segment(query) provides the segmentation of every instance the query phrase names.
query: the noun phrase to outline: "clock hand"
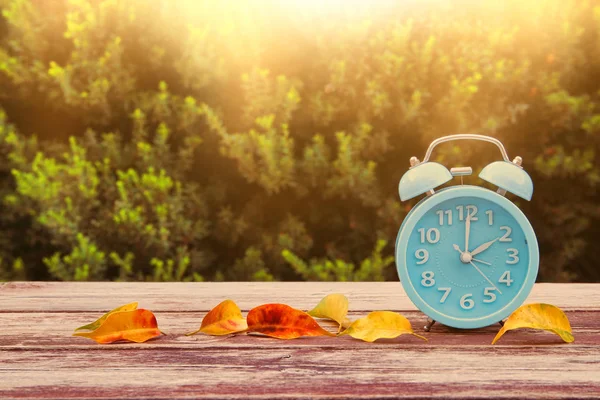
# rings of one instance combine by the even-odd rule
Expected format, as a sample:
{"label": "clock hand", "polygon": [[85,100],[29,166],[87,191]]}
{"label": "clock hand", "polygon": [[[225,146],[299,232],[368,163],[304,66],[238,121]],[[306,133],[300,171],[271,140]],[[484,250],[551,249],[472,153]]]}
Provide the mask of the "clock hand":
{"label": "clock hand", "polygon": [[463,253],[460,249],[458,245],[454,244],[453,243],[453,248],[456,250],[462,255]]}
{"label": "clock hand", "polygon": [[469,245],[470,227],[470,214],[467,209],[467,216],[465,226],[465,252],[468,252]]}
{"label": "clock hand", "polygon": [[467,263],[472,259],[470,254],[469,253],[465,251],[466,252],[461,251],[461,250],[458,245],[454,244],[453,243],[453,248],[459,252],[460,254],[460,261],[464,263]]}
{"label": "clock hand", "polygon": [[472,258],[472,262],[473,261],[484,264],[489,266],[493,265],[491,263],[483,261],[484,260],[480,260],[478,259]]}
{"label": "clock hand", "polygon": [[[471,258],[471,260],[487,265],[491,266],[492,264],[488,262],[481,260],[473,258]],[[465,253],[461,251],[458,245],[454,244],[453,243],[453,248],[459,252],[462,255]],[[472,253],[471,254],[472,256]]]}
{"label": "clock hand", "polygon": [[472,257],[473,256],[478,254],[486,250],[495,242],[499,239],[501,238],[499,237],[495,239],[485,243],[481,245],[471,252]]}
{"label": "clock hand", "polygon": [[492,282],[475,264],[471,261],[470,263],[493,287],[496,291],[497,290],[501,295],[502,293]]}

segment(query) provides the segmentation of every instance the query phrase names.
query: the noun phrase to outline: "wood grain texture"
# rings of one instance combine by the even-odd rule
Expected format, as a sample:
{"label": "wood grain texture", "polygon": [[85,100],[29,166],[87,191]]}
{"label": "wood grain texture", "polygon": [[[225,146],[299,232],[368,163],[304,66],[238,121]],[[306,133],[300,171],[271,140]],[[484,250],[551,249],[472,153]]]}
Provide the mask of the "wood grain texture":
{"label": "wood grain texture", "polygon": [[[81,282],[8,282],[0,286],[0,310],[7,309],[20,312],[85,311],[104,311],[118,305],[138,300],[146,308],[156,311],[207,311],[226,298],[232,298],[244,312],[266,302],[278,302],[287,304],[296,308],[308,309],[314,307],[325,295],[333,293],[342,293],[348,297],[351,310],[360,311],[386,310],[409,311],[417,310],[408,298],[399,282],[311,282],[307,283],[281,282],[163,283],[143,283],[117,282],[113,283]],[[600,308],[600,291],[597,284],[536,284],[526,302],[546,302],[557,306],[565,310],[596,310]]]}
{"label": "wood grain texture", "polygon": [[[546,302],[564,308],[571,322],[576,342],[566,345],[556,336],[545,332],[522,330],[508,332],[495,347],[490,345],[499,325],[473,330],[456,330],[437,324],[429,334],[421,331],[426,318],[407,299],[399,283],[177,283],[157,284],[135,283],[30,283],[2,283],[0,290],[0,398],[204,398],[209,399],[232,398],[424,398],[600,398],[600,284],[578,285],[538,284],[527,302]],[[226,297],[235,300],[244,312],[257,305],[275,301],[303,309],[312,308],[325,294],[343,292],[350,300],[350,319],[362,317],[372,310],[384,309],[399,311],[409,319],[416,331],[430,339],[425,343],[409,335],[369,344],[346,336],[337,338],[325,337],[304,338],[288,341],[245,335],[214,337],[201,334],[189,337],[182,335],[198,328],[205,313]],[[143,344],[98,345],[89,340],[70,336],[74,328],[93,320],[109,309],[134,300],[155,312],[160,327],[167,335]],[[335,324],[320,321],[325,328],[335,332]]]}

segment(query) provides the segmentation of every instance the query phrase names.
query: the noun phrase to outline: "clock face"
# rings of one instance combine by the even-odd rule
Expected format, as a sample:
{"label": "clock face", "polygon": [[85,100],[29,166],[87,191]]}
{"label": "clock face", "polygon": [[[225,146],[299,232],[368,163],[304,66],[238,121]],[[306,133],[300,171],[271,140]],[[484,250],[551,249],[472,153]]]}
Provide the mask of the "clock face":
{"label": "clock face", "polygon": [[522,303],[531,290],[537,274],[538,260],[537,242],[531,226],[520,210],[509,200],[486,189],[468,186],[461,186],[443,190],[424,200],[407,217],[398,237],[396,258],[402,283],[408,295],[419,308],[433,319],[454,327],[471,328],[486,326],[504,319]]}

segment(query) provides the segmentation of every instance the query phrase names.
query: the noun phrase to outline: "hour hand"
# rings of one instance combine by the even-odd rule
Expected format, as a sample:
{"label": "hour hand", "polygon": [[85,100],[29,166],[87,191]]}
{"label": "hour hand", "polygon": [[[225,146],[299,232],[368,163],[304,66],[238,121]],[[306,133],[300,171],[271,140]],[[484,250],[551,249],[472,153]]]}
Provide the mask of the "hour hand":
{"label": "hour hand", "polygon": [[499,237],[497,238],[492,240],[481,245],[475,249],[470,253],[473,257],[474,256],[486,250],[495,242],[499,239],[501,238]]}

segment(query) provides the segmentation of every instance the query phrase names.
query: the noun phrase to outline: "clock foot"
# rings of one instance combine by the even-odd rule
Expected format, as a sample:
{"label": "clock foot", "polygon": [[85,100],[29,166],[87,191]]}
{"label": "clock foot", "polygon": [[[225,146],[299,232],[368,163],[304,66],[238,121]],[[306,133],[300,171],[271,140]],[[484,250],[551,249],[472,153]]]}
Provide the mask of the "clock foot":
{"label": "clock foot", "polygon": [[427,323],[428,324],[424,326],[424,330],[427,332],[429,332],[434,324],[436,323],[436,321],[430,318],[428,318]]}
{"label": "clock foot", "polygon": [[501,326],[504,326],[504,320],[503,322],[502,320],[498,322]]}

